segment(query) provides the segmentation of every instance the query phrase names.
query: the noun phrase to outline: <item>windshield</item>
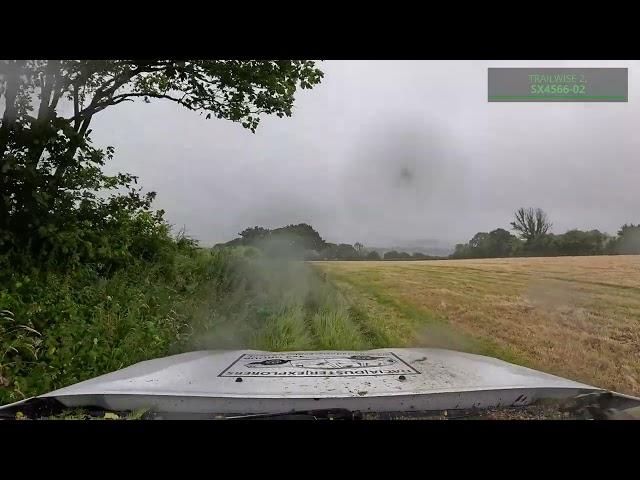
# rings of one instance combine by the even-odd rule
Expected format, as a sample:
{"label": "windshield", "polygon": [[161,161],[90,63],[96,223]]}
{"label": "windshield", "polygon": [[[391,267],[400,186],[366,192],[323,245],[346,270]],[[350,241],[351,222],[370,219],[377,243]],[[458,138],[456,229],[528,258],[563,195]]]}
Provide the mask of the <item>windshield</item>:
{"label": "windshield", "polygon": [[[640,219],[637,204],[640,147],[634,127],[640,122],[633,77],[638,61],[503,61],[113,60],[0,60],[0,406],[80,385],[91,385],[93,390],[54,395],[56,415],[85,418],[73,408],[100,408],[118,417],[171,416],[150,399],[155,395],[245,398],[244,407],[194,405],[191,410],[233,416],[282,414],[259,395],[289,377],[301,377],[284,396],[302,401],[290,408],[311,417],[353,416],[363,404],[340,403],[346,398],[366,401],[366,415],[400,418],[419,411],[418,418],[595,418],[594,410],[562,410],[565,401],[594,390],[640,396]],[[148,360],[161,361],[164,368],[179,368],[176,355],[205,351],[215,359],[191,385],[141,370],[122,370]],[[108,409],[92,396],[124,379],[140,381],[128,392],[137,408]],[[377,404],[373,399],[396,393],[441,402],[429,411],[414,399]],[[331,401],[315,409],[304,403],[309,385]],[[468,394],[469,405],[436,397],[444,391]],[[567,389],[562,396],[548,393],[555,378]],[[522,381],[501,374],[517,367]],[[441,356],[440,350],[476,356]],[[219,351],[235,352],[220,361]]]}

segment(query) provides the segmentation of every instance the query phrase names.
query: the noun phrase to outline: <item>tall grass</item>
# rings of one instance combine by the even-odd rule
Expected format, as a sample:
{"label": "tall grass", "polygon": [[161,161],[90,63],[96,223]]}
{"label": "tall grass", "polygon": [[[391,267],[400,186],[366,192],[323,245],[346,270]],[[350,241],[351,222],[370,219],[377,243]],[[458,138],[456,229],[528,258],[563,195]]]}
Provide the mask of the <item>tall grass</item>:
{"label": "tall grass", "polygon": [[270,351],[297,350],[303,350],[313,348],[313,342],[305,324],[305,312],[302,306],[297,306],[288,306],[282,307],[280,311],[276,312],[265,319],[264,323],[255,333],[252,343],[255,348]]}
{"label": "tall grass", "polygon": [[311,315],[311,326],[314,336],[316,345],[318,349],[334,349],[339,350],[364,349],[372,346],[362,334],[357,326],[350,317],[349,311],[345,308],[332,309],[325,307]]}
{"label": "tall grass", "polygon": [[227,296],[209,310],[215,312],[201,323],[191,340],[191,346],[199,348],[252,348],[272,351],[334,349],[342,350],[371,348],[386,345],[362,330],[358,323],[361,319],[354,318],[354,307],[338,290],[313,268],[304,262],[256,256],[244,261],[238,270],[241,279]]}

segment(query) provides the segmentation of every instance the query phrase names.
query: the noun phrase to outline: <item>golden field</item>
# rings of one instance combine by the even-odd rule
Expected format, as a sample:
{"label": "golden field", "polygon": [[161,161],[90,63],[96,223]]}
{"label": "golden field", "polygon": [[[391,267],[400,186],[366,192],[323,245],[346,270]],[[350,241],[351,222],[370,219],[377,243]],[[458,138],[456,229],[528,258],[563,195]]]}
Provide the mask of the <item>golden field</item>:
{"label": "golden field", "polygon": [[395,346],[434,346],[487,354],[557,375],[624,393],[640,395],[640,256],[596,256],[588,257],[521,258],[427,261],[390,261],[312,262],[313,266],[326,273],[345,295],[367,312],[367,318],[377,323],[376,328],[392,332]]}

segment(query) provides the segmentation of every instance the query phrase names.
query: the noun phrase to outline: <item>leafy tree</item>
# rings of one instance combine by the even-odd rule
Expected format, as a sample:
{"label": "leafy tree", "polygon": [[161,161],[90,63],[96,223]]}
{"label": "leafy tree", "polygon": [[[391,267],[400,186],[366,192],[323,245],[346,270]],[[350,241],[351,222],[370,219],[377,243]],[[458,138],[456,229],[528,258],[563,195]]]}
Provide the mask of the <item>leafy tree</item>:
{"label": "leafy tree", "polygon": [[352,245],[344,243],[338,244],[337,250],[338,258],[342,260],[354,260],[359,258],[359,255],[356,249]]}
{"label": "leafy tree", "polygon": [[633,223],[629,224],[625,224],[618,230],[617,234],[622,237],[630,233],[634,233],[640,230],[640,224],[634,225]]}
{"label": "leafy tree", "polygon": [[259,226],[247,228],[240,232],[239,234],[242,239],[242,244],[249,245],[255,243],[266,238],[270,235],[270,230]]}
{"label": "leafy tree", "polygon": [[353,246],[356,251],[359,255],[363,253],[364,249],[364,245],[362,243],[358,242],[356,242]]}
{"label": "leafy tree", "polygon": [[612,253],[621,254],[640,254],[640,224],[636,225],[632,224],[625,224],[619,229],[617,238],[611,241],[611,242],[606,249]]}
{"label": "leafy tree", "polygon": [[325,241],[315,229],[310,225],[305,223],[300,223],[302,224],[290,225],[271,230],[270,234],[271,238],[287,237],[292,248],[298,248],[306,250],[310,250],[321,251],[325,245]]}
{"label": "leafy tree", "polygon": [[361,258],[353,246],[349,244],[341,243],[343,244],[326,243],[325,246],[321,252],[321,257],[326,260],[356,260]]}
{"label": "leafy tree", "polygon": [[376,251],[374,250],[367,253],[366,258],[368,260],[379,260],[381,259],[380,254]]}
{"label": "leafy tree", "polygon": [[468,243],[461,243],[455,245],[454,252],[449,256],[452,258],[470,258],[471,256],[471,251]]}
{"label": "leafy tree", "polygon": [[311,252],[320,252],[328,245],[315,229],[310,225],[305,223],[300,224],[293,224],[271,230],[263,227],[258,226],[247,228],[239,233],[240,237],[232,240],[221,245],[228,246],[250,245],[269,252],[274,255],[280,256],[287,252],[291,253],[294,252],[310,259],[317,256]]}
{"label": "leafy tree", "polygon": [[468,243],[470,256],[475,258],[490,257],[492,256],[491,245],[491,237],[489,233],[483,232],[477,232]]}
{"label": "leafy tree", "polygon": [[568,231],[561,235],[556,235],[556,248],[558,252],[563,255],[595,255],[603,253],[605,245],[608,239],[606,235],[597,230],[593,230],[585,232],[577,229],[573,229]]}
{"label": "leafy tree", "polygon": [[492,257],[506,257],[511,255],[519,242],[518,238],[513,235],[505,229],[499,228],[489,233],[487,241],[488,244],[486,248],[487,253]]}
{"label": "leafy tree", "polygon": [[204,115],[238,122],[254,132],[262,114],[274,114],[280,117],[291,115],[295,94],[298,88],[311,88],[320,82],[323,75],[311,61],[193,60],[45,60],[10,61],[0,61],[0,103],[4,108],[0,125],[0,253],[25,247],[41,252],[54,241],[53,237],[68,232],[68,237],[80,238],[83,234],[69,232],[70,218],[77,216],[80,203],[87,210],[102,211],[101,202],[91,193],[105,189],[114,191],[124,186],[132,207],[136,204],[142,208],[153,197],[141,196],[140,189],[133,187],[137,179],[131,176],[104,176],[100,170],[113,153],[113,149],[100,150],[92,146],[90,136],[92,118],[100,112],[126,102],[140,99],[147,103],[154,99],[170,101]]}
{"label": "leafy tree", "polygon": [[547,234],[553,224],[549,220],[547,215],[541,208],[529,208],[519,208],[515,213],[515,221],[511,222],[512,228],[518,232],[525,241],[530,242],[534,241]]}
{"label": "leafy tree", "polygon": [[400,252],[393,250],[386,252],[385,253],[383,257],[386,260],[403,260],[410,259],[411,257],[410,253],[404,252]]}
{"label": "leafy tree", "polygon": [[469,242],[469,247],[473,250],[478,251],[482,249],[485,245],[489,237],[489,234],[485,232],[478,232],[472,238]]}
{"label": "leafy tree", "polygon": [[521,251],[524,256],[551,256],[558,255],[558,236],[546,233],[538,236],[523,243]]}
{"label": "leafy tree", "polygon": [[513,254],[518,245],[519,241],[515,236],[502,228],[498,228],[488,233],[484,232],[479,232],[466,244],[457,244],[452,258],[487,258],[506,257]]}
{"label": "leafy tree", "polygon": [[325,248],[322,250],[321,255],[324,259],[331,260],[353,260],[357,258],[357,253],[352,245],[346,244],[341,244],[327,243]]}
{"label": "leafy tree", "polygon": [[326,242],[324,247],[320,253],[321,258],[325,260],[337,260],[338,256],[337,245],[330,242]]}

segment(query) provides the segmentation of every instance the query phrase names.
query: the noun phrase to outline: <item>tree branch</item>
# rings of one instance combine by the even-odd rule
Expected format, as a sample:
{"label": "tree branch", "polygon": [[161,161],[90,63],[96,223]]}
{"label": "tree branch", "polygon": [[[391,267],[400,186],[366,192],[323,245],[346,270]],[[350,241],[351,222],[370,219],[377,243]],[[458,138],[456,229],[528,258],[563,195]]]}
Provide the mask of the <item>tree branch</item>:
{"label": "tree branch", "polygon": [[[168,99],[175,102],[180,104],[191,110],[197,110],[192,106],[184,101],[185,95],[181,98],[174,97],[166,94],[154,93],[147,93],[131,92],[112,97],[113,105],[120,103],[123,101],[133,98],[146,97],[164,99]],[[105,105],[105,107],[109,105]]]}
{"label": "tree branch", "polygon": [[15,125],[17,112],[15,104],[20,82],[20,73],[25,63],[24,61],[15,61],[12,68],[8,69],[5,79],[6,79],[5,92],[5,109],[0,127],[0,167],[7,147],[10,135]]}
{"label": "tree branch", "polygon": [[52,60],[47,63],[46,71],[43,78],[43,83],[41,89],[41,94],[40,103],[37,120],[41,122],[46,120],[50,113],[49,106],[53,90],[53,86],[56,68],[57,68],[57,61]]}
{"label": "tree branch", "polygon": [[[118,89],[130,81],[135,76],[146,70],[142,67],[115,76],[106,83],[102,85],[96,90],[90,103],[86,108],[74,112],[74,116],[68,119],[69,120],[77,124],[76,122],[91,117],[96,113],[102,110],[112,104],[110,100]],[[106,98],[107,101],[103,102]]]}
{"label": "tree branch", "polygon": [[[55,105],[53,108],[50,104],[53,95],[53,101],[56,105],[59,97],[59,92],[54,94],[54,90],[57,74],[59,72],[60,62],[56,60],[52,60],[47,63],[46,70],[43,80],[43,84],[41,88],[41,95],[40,104],[34,130],[39,133],[50,128],[49,122],[55,113]],[[31,147],[28,154],[29,162],[33,168],[36,168],[44,151],[45,151],[47,142],[42,139],[37,146]]]}
{"label": "tree branch", "polygon": [[79,131],[80,125],[80,119],[78,115],[79,111],[79,87],[76,82],[73,86],[73,94],[74,114],[73,121],[75,126],[73,127],[76,132]]}

